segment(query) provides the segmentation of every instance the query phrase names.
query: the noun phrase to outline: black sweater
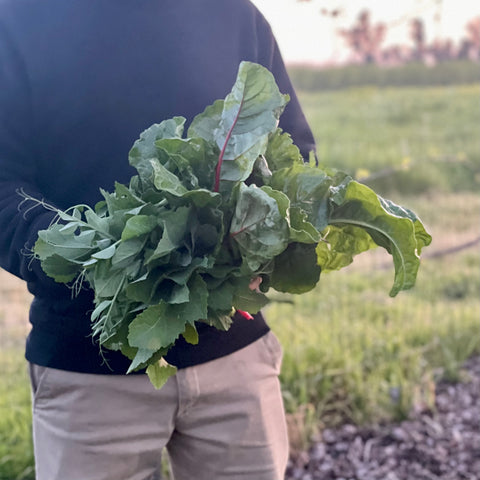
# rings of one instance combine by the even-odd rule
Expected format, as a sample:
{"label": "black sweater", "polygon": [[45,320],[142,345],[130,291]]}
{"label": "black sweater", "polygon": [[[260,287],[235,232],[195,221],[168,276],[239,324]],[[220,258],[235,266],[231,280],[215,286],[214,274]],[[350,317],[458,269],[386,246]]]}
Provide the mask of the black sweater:
{"label": "black sweater", "polygon": [[[218,98],[224,98],[233,84],[240,61],[247,60],[263,64],[272,71],[282,92],[290,94],[291,100],[282,117],[280,126],[289,133],[305,155],[314,148],[314,142],[287,75],[278,48],[267,23],[251,3],[242,0],[0,0],[0,266],[26,281],[34,298],[30,312],[31,329],[26,346],[26,359],[43,366],[89,373],[124,373],[130,362],[118,352],[104,351],[108,365],[102,360],[98,347],[90,336],[90,316],[93,306],[93,294],[88,289],[73,299],[69,289],[44,275],[37,260],[32,259],[31,250],[39,230],[48,226],[55,214],[22,199],[17,193],[20,189],[61,209],[80,203],[94,205],[100,198],[99,187],[112,191],[114,182],[127,183],[135,171],[128,164],[128,151],[141,132],[152,124],[177,115],[191,119]],[[236,318],[230,330],[225,333],[204,325],[199,326],[200,342],[196,347],[179,340],[166,359],[181,368],[218,358],[247,345],[269,330],[260,314],[252,321]]]}

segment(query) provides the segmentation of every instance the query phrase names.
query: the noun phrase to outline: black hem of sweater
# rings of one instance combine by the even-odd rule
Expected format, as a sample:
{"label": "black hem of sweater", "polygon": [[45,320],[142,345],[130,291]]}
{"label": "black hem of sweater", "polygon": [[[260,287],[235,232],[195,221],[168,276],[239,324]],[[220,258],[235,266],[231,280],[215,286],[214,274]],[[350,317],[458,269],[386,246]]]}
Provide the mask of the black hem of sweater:
{"label": "black hem of sweater", "polygon": [[[27,339],[26,358],[29,362],[42,366],[81,373],[113,375],[121,375],[126,374],[131,361],[119,352],[103,349],[101,353],[98,345],[92,338],[76,334],[66,335],[65,331],[60,330],[53,331],[34,324],[32,329]],[[198,324],[197,328],[199,332],[199,343],[195,345],[189,344],[181,336],[169,351],[165,358],[169,363],[180,369],[208,362],[226,356],[247,346],[260,338],[270,330],[261,314],[256,314],[253,320],[247,320],[237,314],[230,328],[227,332],[218,330],[205,324]],[[141,370],[133,373],[141,374],[145,372]]]}

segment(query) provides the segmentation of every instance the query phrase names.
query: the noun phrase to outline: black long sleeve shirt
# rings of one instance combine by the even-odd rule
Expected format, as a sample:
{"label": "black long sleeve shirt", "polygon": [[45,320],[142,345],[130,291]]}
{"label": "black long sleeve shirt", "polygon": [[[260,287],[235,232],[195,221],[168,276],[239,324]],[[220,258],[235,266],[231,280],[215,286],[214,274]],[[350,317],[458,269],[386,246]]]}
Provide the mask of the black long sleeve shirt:
{"label": "black long sleeve shirt", "polygon": [[[88,290],[73,298],[69,289],[45,276],[38,261],[29,254],[40,230],[47,228],[55,213],[29,202],[22,202],[19,190],[63,209],[79,203],[94,205],[100,198],[99,187],[111,191],[115,181],[126,184],[135,172],[127,161],[128,151],[141,132],[152,124],[177,115],[191,119],[216,99],[225,97],[234,82],[239,64],[243,59],[259,63],[272,71],[282,92],[290,94],[291,100],[281,118],[280,126],[290,133],[304,155],[314,148],[314,141],[289,80],[275,40],[266,21],[250,2],[241,0],[0,0],[0,267],[25,280],[34,298],[30,311],[31,330],[26,345],[26,359],[43,366],[89,373],[124,373],[131,362],[118,352],[105,351],[106,364],[90,334],[90,317],[93,307],[93,293]],[[221,332],[204,324],[199,327],[200,342],[195,346],[179,340],[166,359],[181,368],[218,358],[249,344],[269,330],[261,314],[252,321],[236,318],[229,332]]]}

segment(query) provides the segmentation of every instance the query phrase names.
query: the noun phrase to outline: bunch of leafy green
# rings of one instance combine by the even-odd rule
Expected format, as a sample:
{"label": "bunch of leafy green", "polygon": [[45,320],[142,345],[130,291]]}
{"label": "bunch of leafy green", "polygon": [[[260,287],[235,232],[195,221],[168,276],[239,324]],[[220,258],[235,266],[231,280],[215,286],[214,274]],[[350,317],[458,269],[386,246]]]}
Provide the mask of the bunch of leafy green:
{"label": "bunch of leafy green", "polygon": [[[153,384],[160,387],[175,370],[162,359],[180,335],[193,344],[198,343],[197,322],[205,322],[219,329],[228,330],[235,310],[257,313],[268,301],[266,294],[270,288],[281,292],[304,293],[315,287],[322,271],[336,270],[349,264],[355,255],[379,244],[393,256],[395,275],[391,295],[413,286],[419,265],[420,250],[432,240],[414,213],[379,197],[371,190],[343,173],[323,170],[312,161],[305,163],[289,135],[278,128],[278,120],[289,98],[281,94],[271,73],[259,65],[245,62],[240,67],[233,89],[224,100],[218,100],[195,118],[184,136],[185,118],[175,117],[153,125],[141,134],[129,153],[129,162],[138,172],[127,185],[116,184],[113,192],[100,191],[105,199],[94,207],[79,205],[58,213],[58,219],[46,230],[40,231],[34,250],[46,274],[58,281],[79,286],[85,279],[95,292],[95,308],[91,316],[93,333],[102,347],[120,351],[132,360],[129,371],[145,368]],[[249,289],[251,278],[262,277],[261,291]]]}

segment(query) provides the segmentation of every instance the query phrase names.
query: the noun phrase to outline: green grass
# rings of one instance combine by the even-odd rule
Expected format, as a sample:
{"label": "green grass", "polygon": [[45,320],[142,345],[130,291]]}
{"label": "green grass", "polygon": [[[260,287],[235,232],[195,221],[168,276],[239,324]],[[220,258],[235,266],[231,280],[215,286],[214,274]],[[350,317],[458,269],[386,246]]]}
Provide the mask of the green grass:
{"label": "green grass", "polygon": [[423,193],[430,191],[478,190],[480,186],[480,142],[478,132],[480,121],[480,85],[428,88],[382,89],[370,87],[331,92],[300,93],[300,99],[317,141],[319,158],[321,163],[346,171],[357,177],[367,177],[366,183],[381,193],[389,193],[396,190],[408,193]]}
{"label": "green grass", "polygon": [[[284,345],[285,354],[281,379],[290,422],[297,430],[291,441],[295,449],[305,447],[317,427],[345,421],[361,423],[404,418],[412,409],[432,405],[434,398],[434,381],[441,377],[457,380],[462,378],[461,365],[468,356],[480,353],[480,301],[480,258],[478,247],[443,256],[429,257],[432,252],[439,253],[478,237],[480,164],[480,148],[478,135],[480,87],[475,85],[424,89],[387,89],[363,88],[339,92],[301,93],[300,98],[318,141],[321,162],[350,172],[358,177],[370,176],[369,184],[389,198],[416,211],[422,218],[433,237],[432,245],[426,249],[415,288],[392,299],[388,295],[393,277],[389,259],[379,250],[363,254],[348,269],[322,276],[319,286],[312,292],[301,296],[281,298],[295,303],[274,303],[266,309],[267,318]],[[0,480],[34,480],[31,442],[30,392],[23,354],[28,297],[21,293],[22,288],[4,273],[0,272],[0,358],[2,368],[0,387]]]}
{"label": "green grass", "polygon": [[26,329],[21,325],[12,325],[5,320],[5,314],[3,311],[0,315],[0,329],[2,333],[0,344],[0,362],[2,369],[0,388],[0,480],[30,480],[34,479],[32,438],[31,433],[31,409],[30,392],[26,366],[23,356],[23,341]]}
{"label": "green grass", "polygon": [[405,418],[418,401],[431,401],[431,398],[415,398],[415,391],[425,389],[428,393],[432,380],[442,376],[457,380],[462,362],[474,353],[480,353],[479,306],[477,294],[480,289],[480,262],[477,254],[465,253],[455,257],[455,266],[451,267],[452,257],[439,260],[425,260],[415,289],[392,299],[388,297],[388,288],[392,278],[392,271],[358,268],[349,272],[324,275],[317,290],[294,300],[294,304],[274,304],[267,309],[267,317],[286,348],[282,376],[287,410],[294,413],[301,405],[312,404],[322,423],[334,424],[344,420],[358,423]]}
{"label": "green grass", "polygon": [[405,87],[410,86],[423,87],[442,86],[475,83],[479,83],[479,62],[460,60],[453,61],[441,62],[434,66],[427,66],[421,63],[411,63],[394,67],[380,67],[374,64],[351,65],[329,68],[322,68],[303,66],[290,66],[289,72],[293,82],[297,89],[311,91],[336,90],[368,85],[373,85],[379,87]]}

